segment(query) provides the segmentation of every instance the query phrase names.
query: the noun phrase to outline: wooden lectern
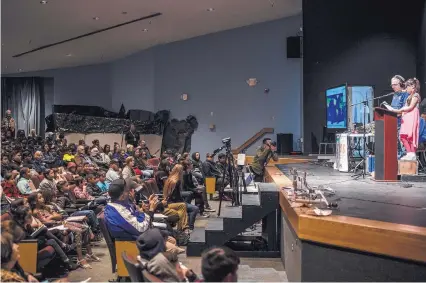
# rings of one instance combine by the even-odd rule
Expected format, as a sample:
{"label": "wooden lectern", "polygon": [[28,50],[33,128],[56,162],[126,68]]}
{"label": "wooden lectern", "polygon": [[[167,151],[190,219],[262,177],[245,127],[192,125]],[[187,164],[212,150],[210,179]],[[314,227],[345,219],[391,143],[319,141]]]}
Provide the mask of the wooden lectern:
{"label": "wooden lectern", "polygon": [[397,142],[398,144],[397,133],[397,113],[378,107],[374,109],[375,129],[375,181],[397,181],[398,175]]}

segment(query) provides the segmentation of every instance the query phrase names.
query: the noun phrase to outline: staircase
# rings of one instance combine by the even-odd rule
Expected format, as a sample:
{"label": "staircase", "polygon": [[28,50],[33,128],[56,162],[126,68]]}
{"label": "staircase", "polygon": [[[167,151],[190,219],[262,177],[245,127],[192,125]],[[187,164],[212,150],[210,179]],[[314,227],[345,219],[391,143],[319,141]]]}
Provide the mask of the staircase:
{"label": "staircase", "polygon": [[266,134],[270,134],[274,133],[274,128],[264,128],[262,129],[250,138],[239,147],[235,149],[232,150],[233,155],[234,154],[238,154],[250,147],[252,145]]}
{"label": "staircase", "polygon": [[[234,207],[229,207],[227,202],[223,204],[220,217],[214,218],[209,218],[205,228],[195,228],[191,235],[190,240],[187,246],[187,256],[200,256],[205,249],[212,246],[221,246],[241,233],[254,224],[258,222],[265,217],[271,215],[275,216],[275,212],[279,207],[278,189],[274,183],[258,183],[259,194],[242,194],[242,206]],[[275,252],[277,250],[276,244],[268,243],[268,251]]]}

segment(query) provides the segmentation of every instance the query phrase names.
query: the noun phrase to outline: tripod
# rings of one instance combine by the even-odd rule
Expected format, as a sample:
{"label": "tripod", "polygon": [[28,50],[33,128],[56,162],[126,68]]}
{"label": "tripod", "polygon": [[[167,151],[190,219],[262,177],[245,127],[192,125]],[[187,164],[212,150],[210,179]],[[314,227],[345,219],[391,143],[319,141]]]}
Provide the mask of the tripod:
{"label": "tripod", "polygon": [[[360,154],[362,160],[355,166],[354,171],[355,174],[350,177],[356,178],[359,178],[361,175],[363,179],[365,179],[366,171],[366,151],[366,146],[365,148],[366,140],[366,116],[368,108],[368,100],[361,102],[363,105],[363,138],[362,136],[363,142],[362,146],[363,154]],[[356,173],[356,172],[358,168],[362,164],[363,164],[361,173]],[[357,104],[353,104],[352,106],[358,105],[359,103]]]}
{"label": "tripod", "polygon": [[225,190],[225,181],[227,173],[229,177],[229,184],[232,190],[232,199],[231,206],[237,206],[241,205],[239,187],[238,174],[236,174],[236,170],[235,165],[234,158],[232,154],[230,141],[229,143],[225,143],[226,155],[227,165],[226,163],[227,169],[223,170],[221,187],[219,190],[219,203],[218,216],[220,216],[221,210],[222,200]]}

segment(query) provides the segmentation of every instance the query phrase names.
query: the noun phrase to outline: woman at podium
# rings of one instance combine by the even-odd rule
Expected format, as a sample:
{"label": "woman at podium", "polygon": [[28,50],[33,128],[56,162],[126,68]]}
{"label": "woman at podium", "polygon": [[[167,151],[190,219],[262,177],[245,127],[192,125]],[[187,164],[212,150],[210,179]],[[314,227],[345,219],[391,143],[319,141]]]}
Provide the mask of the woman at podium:
{"label": "woman at podium", "polygon": [[404,160],[416,160],[416,151],[418,146],[419,134],[419,121],[420,117],[419,106],[420,101],[421,101],[419,93],[420,89],[420,85],[419,81],[415,78],[406,81],[405,86],[407,91],[409,95],[404,106],[399,109],[392,109],[393,112],[400,114],[402,114],[401,120],[400,137],[401,141],[406,149],[407,154],[400,159]]}

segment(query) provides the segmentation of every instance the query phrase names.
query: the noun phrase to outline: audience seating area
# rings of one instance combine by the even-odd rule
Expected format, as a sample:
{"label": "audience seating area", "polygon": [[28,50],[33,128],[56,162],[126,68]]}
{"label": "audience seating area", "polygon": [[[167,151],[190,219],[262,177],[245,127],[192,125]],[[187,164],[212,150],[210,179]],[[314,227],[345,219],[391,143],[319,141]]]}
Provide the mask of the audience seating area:
{"label": "audience seating area", "polygon": [[[200,281],[210,274],[194,274],[190,267],[182,266],[177,259],[177,255],[186,252],[183,248],[190,241],[196,219],[208,218],[215,211],[209,204],[219,185],[229,182],[223,172],[227,170],[226,159],[220,154],[217,163],[210,154],[205,162],[201,162],[199,153],[178,155],[171,151],[165,151],[159,156],[152,155],[144,140],[121,149],[118,144],[101,146],[96,138],[89,146],[82,140],[75,144],[67,142],[62,134],[54,138],[42,139],[36,136],[20,136],[15,139],[2,137],[1,199],[2,247],[13,249],[18,244],[20,257],[16,262],[14,257],[2,258],[2,262],[11,262],[2,266],[2,281],[11,276],[27,281],[34,277],[40,280],[62,280],[77,269],[92,269],[91,263],[106,260],[93,253],[92,246],[105,242],[108,249],[111,265],[111,271],[117,281],[145,281],[149,282],[178,281]],[[224,258],[232,267],[231,272],[227,271],[223,276],[236,276],[239,260],[234,252],[226,248],[215,248],[210,252]],[[170,265],[170,269],[162,270],[159,266]],[[202,258],[202,265],[210,260]]]}

